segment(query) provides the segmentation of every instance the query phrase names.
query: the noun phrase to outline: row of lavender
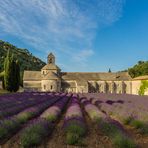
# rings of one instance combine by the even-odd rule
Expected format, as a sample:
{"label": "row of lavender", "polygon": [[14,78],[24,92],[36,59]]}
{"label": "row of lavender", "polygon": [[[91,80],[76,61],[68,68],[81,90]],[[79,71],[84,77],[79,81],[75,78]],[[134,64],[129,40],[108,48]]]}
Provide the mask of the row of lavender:
{"label": "row of lavender", "polygon": [[46,110],[37,118],[30,122],[23,131],[21,135],[20,136],[20,140],[21,146],[25,147],[29,147],[36,146],[42,143],[43,139],[45,140],[45,138],[51,134],[55,126],[55,124],[58,119],[62,113],[71,96],[71,94],[67,94],[69,95],[64,96],[59,100],[52,106],[51,106]]}
{"label": "row of lavender", "polygon": [[134,95],[130,95],[124,94],[125,95],[109,94],[83,94],[83,96],[88,96],[87,99],[88,100],[93,104],[97,106],[101,111],[106,113],[106,114],[112,118],[117,120],[121,123],[125,125],[129,125],[135,128],[139,133],[144,135],[148,135],[148,107],[147,109],[148,103],[148,98],[147,96],[143,97]]}
{"label": "row of lavender", "polygon": [[109,115],[121,121],[122,122],[126,121],[129,118],[133,118],[137,120],[142,120],[140,121],[148,122],[148,97],[144,97],[133,95],[121,94],[123,95],[113,94],[84,94],[85,97],[88,97],[86,98],[92,102],[90,103],[97,105],[100,109],[101,110],[105,112]]}
{"label": "row of lavender", "polygon": [[13,94],[9,94],[5,95],[7,94],[0,96],[0,110],[2,110],[6,108],[21,104],[22,103],[27,100],[28,101],[31,97],[32,99],[32,93],[29,97],[29,95],[25,93],[17,93]]}
{"label": "row of lavender", "polygon": [[28,101],[31,101],[35,99],[35,100],[39,98],[37,97],[38,95],[40,99],[40,97],[45,96],[51,95],[51,93],[40,93],[42,92],[34,93],[29,92],[31,93],[22,92],[24,93],[17,93],[9,94],[1,95],[0,98],[0,110],[2,110],[9,107],[11,108],[16,105],[19,106],[19,105],[24,103]]}
{"label": "row of lavender", "polygon": [[38,116],[45,110],[49,107],[53,105],[55,103],[60,99],[64,97],[66,95],[64,94],[49,94],[51,95],[47,95],[43,96],[47,99],[42,98],[43,100],[42,102],[38,102],[38,104],[36,104],[33,106],[25,109],[19,113],[9,118],[2,120],[0,120],[0,142],[2,142],[9,138],[10,137],[15,133],[22,127],[24,123],[27,123],[30,119],[34,119],[33,118]]}
{"label": "row of lavender", "polygon": [[97,125],[98,129],[98,130],[102,131],[102,133],[106,135],[111,139],[114,146],[119,148],[124,147],[128,148],[132,148],[136,147],[136,145],[134,141],[131,138],[128,133],[120,123],[115,120],[114,120],[98,109],[98,107],[97,107],[90,102],[86,97],[82,97],[82,95],[80,95],[80,99],[82,104],[83,104],[84,108],[85,111],[93,122],[94,123]]}
{"label": "row of lavender", "polygon": [[69,105],[64,119],[64,123],[63,127],[65,132],[66,138],[66,143],[72,145],[83,145],[82,140],[86,132],[86,126],[82,111],[80,105],[80,101],[79,103],[78,97],[77,95],[73,95],[73,96]]}
{"label": "row of lavender", "polygon": [[[42,143],[43,140],[51,134],[55,126],[55,124],[64,109],[67,109],[66,114],[64,120],[63,128],[65,132],[67,145],[68,144],[81,144],[82,142],[82,138],[85,134],[86,132],[86,128],[85,121],[83,115],[77,95],[66,94],[68,95],[64,96],[63,96],[51,106],[51,105],[42,113],[38,112],[37,109],[39,109],[39,105],[32,109],[32,107],[23,111],[15,116],[19,123],[23,124],[33,117],[37,116],[37,117],[26,124],[26,126],[20,134],[19,138],[21,146],[24,147],[29,147],[36,146]],[[66,106],[68,102],[69,100],[68,109]],[[19,127],[19,124],[17,128],[15,127],[16,131]],[[37,114],[32,116],[32,114],[30,113]],[[10,131],[14,130],[11,127]],[[16,123],[15,121],[15,125],[16,127]],[[2,138],[4,139],[4,135]],[[41,114],[40,115],[40,116],[37,115]]]}
{"label": "row of lavender", "polygon": [[[6,119],[4,115],[5,120],[0,120],[0,142],[4,142],[6,140],[21,129],[25,125],[24,130],[20,134],[20,142],[22,147],[31,147],[40,144],[47,136],[51,134],[55,126],[55,124],[64,109],[66,109],[66,105],[69,101],[68,107],[65,115],[63,128],[65,132],[66,139],[66,143],[69,144],[79,145],[83,144],[82,141],[86,133],[86,127],[85,120],[83,115],[85,112],[96,125],[97,123],[98,130],[101,130],[105,135],[109,136],[112,140],[114,145],[118,147],[123,147],[121,146],[127,147],[134,148],[135,144],[121,124],[115,120],[111,119],[109,115],[110,114],[106,114],[102,111],[108,112],[100,107],[102,103],[106,104],[110,106],[114,104],[124,104],[123,100],[108,100],[106,96],[105,100],[101,99],[95,98],[92,94],[86,98],[80,94],[80,100],[77,95],[73,95],[71,98],[71,94],[63,94],[57,93],[59,94],[47,93],[27,93],[26,96],[32,96],[29,98],[33,98],[34,103],[26,108],[22,109],[15,113],[8,115],[12,117]],[[12,99],[13,95],[8,97],[8,101]],[[84,112],[81,111],[84,107]],[[4,99],[0,97],[3,102]]]}
{"label": "row of lavender", "polygon": [[21,93],[23,94],[18,93],[17,94],[9,95],[8,96],[4,95],[1,99],[2,100],[0,104],[1,105],[0,112],[0,119],[5,119],[3,118],[9,117],[18,113],[26,108],[30,107],[34,105],[36,105],[43,102],[47,100],[48,96],[50,97],[53,94],[49,94],[45,96],[43,96],[39,94],[36,96],[32,93],[26,94],[28,93]]}

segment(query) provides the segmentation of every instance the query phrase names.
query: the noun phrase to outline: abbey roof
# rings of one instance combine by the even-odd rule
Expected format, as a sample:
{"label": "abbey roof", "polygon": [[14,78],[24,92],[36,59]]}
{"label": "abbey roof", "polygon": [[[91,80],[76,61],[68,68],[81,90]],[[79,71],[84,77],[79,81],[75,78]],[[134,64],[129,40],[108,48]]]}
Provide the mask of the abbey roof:
{"label": "abbey roof", "polygon": [[52,63],[46,65],[41,69],[44,70],[55,70],[60,69],[58,66]]}
{"label": "abbey roof", "polygon": [[[130,80],[132,79],[128,73],[128,72],[109,73],[95,72],[90,73],[92,72],[61,72],[61,76],[62,80],[76,80],[76,81],[81,83],[87,81],[96,80],[96,81],[100,80],[105,81],[120,81],[124,80],[122,81]],[[34,80],[42,80],[43,78],[40,71],[24,71],[24,75],[23,80],[29,81]],[[56,76],[52,74],[50,74],[46,76],[46,79],[48,79],[53,76],[55,78],[59,77],[56,74]]]}
{"label": "abbey roof", "polygon": [[40,79],[45,80],[49,80],[50,79],[55,80],[59,79],[58,75],[56,73],[52,72],[48,72],[47,74],[41,76],[42,78]]}
{"label": "abbey roof", "polygon": [[126,72],[111,73],[99,72],[66,72],[64,73],[63,71],[62,76],[62,78],[67,80],[70,79],[78,79],[82,80],[80,79],[87,80],[110,80],[114,81],[119,80],[131,80],[131,79],[130,75]]}
{"label": "abbey roof", "polygon": [[36,81],[40,81],[41,79],[41,72],[39,71],[24,71],[24,73],[23,80]]}

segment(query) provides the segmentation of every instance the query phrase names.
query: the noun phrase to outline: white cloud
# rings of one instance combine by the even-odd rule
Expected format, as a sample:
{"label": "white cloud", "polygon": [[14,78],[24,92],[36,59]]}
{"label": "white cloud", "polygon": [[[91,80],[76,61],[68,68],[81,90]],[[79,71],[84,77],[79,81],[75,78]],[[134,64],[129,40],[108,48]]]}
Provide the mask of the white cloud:
{"label": "white cloud", "polygon": [[31,45],[37,50],[42,50],[46,52],[50,50],[54,50],[60,58],[60,53],[66,54],[67,56],[71,56],[73,60],[84,62],[87,62],[87,58],[93,55],[94,51],[92,49],[93,45],[93,41],[95,37],[97,30],[103,27],[111,24],[118,20],[121,16],[122,12],[122,8],[125,0],[91,0],[91,4],[89,0],[10,0],[0,0],[0,29],[7,34],[13,35],[21,39],[26,43]]}
{"label": "white cloud", "polygon": [[73,57],[75,61],[80,62],[86,62],[86,59],[94,54],[94,51],[90,49],[86,50],[82,50],[79,52],[75,54],[74,55]]}

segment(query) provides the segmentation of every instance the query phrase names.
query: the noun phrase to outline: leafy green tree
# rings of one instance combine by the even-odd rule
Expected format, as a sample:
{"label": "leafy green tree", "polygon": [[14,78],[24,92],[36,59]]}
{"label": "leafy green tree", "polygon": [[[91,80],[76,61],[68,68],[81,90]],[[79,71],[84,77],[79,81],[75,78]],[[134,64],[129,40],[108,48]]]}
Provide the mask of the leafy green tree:
{"label": "leafy green tree", "polygon": [[5,75],[4,76],[4,81],[5,89],[9,91],[12,91],[11,85],[12,81],[11,83],[12,70],[11,65],[12,67],[11,60],[10,52],[8,49],[7,55],[5,59],[4,66]]}
{"label": "leafy green tree", "polygon": [[144,80],[142,80],[141,83],[141,85],[138,92],[139,95],[144,95],[146,90],[147,88],[148,90],[148,81]]}
{"label": "leafy green tree", "polygon": [[4,83],[5,89],[11,92],[15,92],[19,89],[20,77],[20,69],[18,61],[15,60],[14,55],[11,55],[9,49],[7,55],[7,57],[6,55],[4,66],[4,73],[5,71],[4,78]]}
{"label": "leafy green tree", "polygon": [[131,68],[128,69],[128,71],[132,78],[144,75],[148,75],[148,61],[139,61],[138,63]]}

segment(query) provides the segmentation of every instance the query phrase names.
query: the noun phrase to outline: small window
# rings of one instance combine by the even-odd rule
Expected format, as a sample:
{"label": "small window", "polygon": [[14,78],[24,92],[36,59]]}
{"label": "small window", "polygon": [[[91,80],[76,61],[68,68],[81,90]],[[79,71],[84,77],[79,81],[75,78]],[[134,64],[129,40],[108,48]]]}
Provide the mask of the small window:
{"label": "small window", "polygon": [[51,91],[53,87],[51,84]]}

